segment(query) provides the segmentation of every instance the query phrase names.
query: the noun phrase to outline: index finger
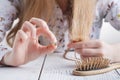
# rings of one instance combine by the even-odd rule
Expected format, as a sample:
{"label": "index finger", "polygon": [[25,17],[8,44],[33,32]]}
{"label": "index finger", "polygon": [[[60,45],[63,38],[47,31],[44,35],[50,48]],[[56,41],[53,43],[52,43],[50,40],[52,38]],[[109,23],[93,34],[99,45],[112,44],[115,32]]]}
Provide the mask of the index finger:
{"label": "index finger", "polygon": [[46,37],[50,42],[52,44],[57,44],[57,40],[54,34],[49,30],[41,29],[42,28],[37,28],[37,36],[41,36],[41,35]]}
{"label": "index finger", "polygon": [[68,44],[68,48],[84,48],[85,44],[82,42],[77,42],[73,43],[74,42]]}
{"label": "index finger", "polygon": [[37,36],[43,35],[44,36],[49,39],[52,44],[56,43],[55,44],[57,43],[57,40],[55,36],[49,29],[47,24],[44,20],[36,18],[33,18],[29,21],[32,23],[36,25],[37,27],[38,25],[37,32]]}
{"label": "index finger", "polygon": [[33,28],[34,24],[33,26],[30,22],[26,21],[23,23],[21,30],[22,29],[25,33],[30,32],[30,36],[33,38],[36,38],[36,30],[34,26]]}
{"label": "index finger", "polygon": [[39,28],[40,28],[44,29],[49,30],[47,23],[43,20],[38,18],[32,18],[30,21],[31,23],[35,25]]}
{"label": "index finger", "polygon": [[88,40],[90,41],[85,41],[72,43],[68,44],[68,47],[71,48],[98,48],[102,46],[102,42],[98,40]]}

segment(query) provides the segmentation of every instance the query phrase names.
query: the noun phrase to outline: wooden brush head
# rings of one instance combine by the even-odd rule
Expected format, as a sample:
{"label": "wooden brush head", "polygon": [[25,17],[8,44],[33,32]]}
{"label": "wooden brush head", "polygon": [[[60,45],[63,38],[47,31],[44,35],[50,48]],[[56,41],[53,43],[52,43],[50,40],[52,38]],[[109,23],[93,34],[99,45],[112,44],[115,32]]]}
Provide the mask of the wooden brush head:
{"label": "wooden brush head", "polygon": [[79,71],[84,71],[95,70],[105,68],[109,66],[110,62],[110,60],[106,58],[100,57],[88,57],[90,58],[86,58],[82,59],[82,61],[80,60],[76,60],[76,70]]}

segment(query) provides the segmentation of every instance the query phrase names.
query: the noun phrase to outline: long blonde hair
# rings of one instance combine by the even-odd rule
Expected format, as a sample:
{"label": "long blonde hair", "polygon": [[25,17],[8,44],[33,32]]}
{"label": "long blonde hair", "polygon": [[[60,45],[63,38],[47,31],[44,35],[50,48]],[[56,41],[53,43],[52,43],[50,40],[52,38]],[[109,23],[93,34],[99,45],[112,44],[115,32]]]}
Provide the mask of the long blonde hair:
{"label": "long blonde hair", "polygon": [[[19,18],[19,23],[11,30],[7,36],[7,40],[8,44],[12,46],[14,38],[17,32],[21,27],[24,21],[31,19],[32,17],[43,18],[45,18],[43,19],[47,21],[45,22],[48,22],[50,18],[50,17],[52,14],[55,3],[56,2],[62,2],[59,0],[21,0],[21,9],[19,9],[20,11],[18,18]],[[91,22],[87,21],[89,20],[91,21],[93,20],[92,16],[93,18],[92,13],[93,15],[93,9],[90,9],[94,7],[92,6],[95,5],[93,2],[94,1],[96,0],[72,0],[75,2],[72,3],[73,7],[73,15],[72,13],[71,18],[73,18],[71,22],[72,27],[71,30],[72,36],[74,40],[74,36],[76,40],[76,36],[78,36],[75,31],[78,30],[80,30],[76,28],[78,28],[87,26],[91,26]],[[86,9],[86,7],[88,11],[83,11],[83,13],[80,12],[80,9]],[[86,20],[86,25],[84,22],[84,25],[82,25],[84,20],[85,22]],[[85,4],[84,6],[84,3],[87,3],[87,7]],[[82,14],[84,17],[85,18],[82,18]],[[89,5],[88,2],[89,2],[91,3]],[[84,13],[84,12],[88,12],[89,13]],[[87,20],[85,17],[88,17]],[[64,3],[65,0],[63,0]],[[77,33],[80,34],[82,33]],[[12,38],[12,43],[11,41]],[[89,1],[93,1],[91,2]],[[78,26],[79,25],[81,26]]]}
{"label": "long blonde hair", "polygon": [[96,0],[74,0],[73,9],[73,15],[72,22],[70,23],[72,23],[70,31],[70,35],[71,41],[76,41],[74,42],[78,41],[82,41],[90,39],[89,38],[90,32],[93,22],[95,14]]}

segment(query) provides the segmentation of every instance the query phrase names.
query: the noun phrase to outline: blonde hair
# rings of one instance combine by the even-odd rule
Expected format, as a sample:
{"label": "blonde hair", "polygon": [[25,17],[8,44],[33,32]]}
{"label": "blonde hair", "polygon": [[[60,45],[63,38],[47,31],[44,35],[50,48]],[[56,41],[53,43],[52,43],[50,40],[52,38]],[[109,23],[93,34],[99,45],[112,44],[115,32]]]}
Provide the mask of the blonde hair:
{"label": "blonde hair", "polygon": [[89,38],[89,36],[91,28],[94,18],[95,8],[96,0],[74,0],[73,9],[73,14],[72,23],[70,31],[70,35],[71,41],[76,41],[74,42],[79,41],[88,40]]}
{"label": "blonde hair", "polygon": [[[51,14],[52,16],[53,9],[55,5],[55,1],[56,3],[57,1],[59,5],[60,3],[59,2],[62,2],[61,0],[21,0],[21,7],[22,7],[19,12],[20,12],[18,17],[20,21],[19,22],[9,33],[7,36],[7,40],[8,44],[12,46],[14,39],[15,36],[17,32],[21,27],[24,21],[31,19],[33,17],[41,18],[45,20],[47,22],[49,21]],[[73,4],[73,8],[72,12],[73,11],[72,15],[69,15],[73,18],[71,22],[71,32],[70,30],[71,35],[71,39],[77,41],[79,41],[83,39],[86,39],[86,35],[87,37],[89,33],[89,28],[90,28],[92,24],[93,18],[94,9],[93,9],[95,5],[95,0],[70,0],[75,2],[71,3]],[[63,3],[61,3],[62,5],[66,0],[63,0],[63,2]],[[12,43],[11,41],[12,38]]]}
{"label": "blonde hair", "polygon": [[45,20],[47,22],[48,22],[51,15],[53,11],[52,12],[55,2],[55,0],[21,0],[20,4],[21,2],[21,9],[19,9],[19,13],[18,17],[19,19],[19,23],[8,33],[7,37],[7,41],[10,46],[12,46],[14,41],[13,41],[15,36],[17,32],[21,27],[24,21],[29,20],[33,17],[41,18]]}

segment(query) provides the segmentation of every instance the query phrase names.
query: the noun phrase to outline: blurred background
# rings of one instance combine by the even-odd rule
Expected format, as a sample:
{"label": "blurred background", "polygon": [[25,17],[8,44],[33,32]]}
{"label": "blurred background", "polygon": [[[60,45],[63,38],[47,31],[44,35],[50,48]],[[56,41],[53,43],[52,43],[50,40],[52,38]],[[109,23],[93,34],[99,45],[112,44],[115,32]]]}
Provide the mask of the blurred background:
{"label": "blurred background", "polygon": [[120,44],[120,31],[115,30],[111,25],[112,24],[106,23],[108,22],[103,22],[103,24],[101,32],[100,39],[108,43],[115,43],[119,42]]}

